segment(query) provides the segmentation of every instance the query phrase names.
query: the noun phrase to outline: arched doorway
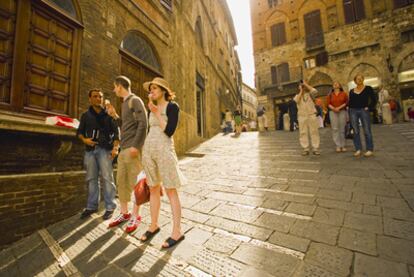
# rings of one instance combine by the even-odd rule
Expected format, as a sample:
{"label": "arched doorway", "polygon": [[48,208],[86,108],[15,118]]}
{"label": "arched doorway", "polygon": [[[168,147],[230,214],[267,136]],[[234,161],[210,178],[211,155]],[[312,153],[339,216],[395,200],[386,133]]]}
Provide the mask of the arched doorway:
{"label": "arched doorway", "polygon": [[414,108],[414,52],[404,58],[401,62],[398,69],[398,79],[401,99],[404,116],[404,120],[409,120],[408,118],[407,111],[409,107]]}
{"label": "arched doorway", "polygon": [[155,77],[162,77],[161,68],[157,52],[150,41],[141,33],[137,31],[129,31],[121,43],[119,52],[121,57],[121,74],[130,78],[132,84],[131,86],[132,92],[138,96],[147,104],[148,100],[147,94],[142,85],[145,82],[151,80]]}
{"label": "arched doorway", "polygon": [[348,77],[348,90],[350,90],[356,87],[356,86],[353,80],[356,74],[363,74],[365,80],[364,81],[365,85],[368,85],[374,88],[374,90],[378,89],[378,88],[382,82],[381,79],[379,71],[373,66],[369,64],[363,63],[362,63],[358,65],[353,69]]}

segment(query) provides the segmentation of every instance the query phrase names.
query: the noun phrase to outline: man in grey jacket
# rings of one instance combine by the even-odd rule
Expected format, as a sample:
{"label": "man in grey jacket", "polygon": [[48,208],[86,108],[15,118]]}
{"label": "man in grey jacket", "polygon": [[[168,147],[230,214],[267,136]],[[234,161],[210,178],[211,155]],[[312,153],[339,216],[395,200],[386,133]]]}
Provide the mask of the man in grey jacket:
{"label": "man in grey jacket", "polygon": [[139,206],[134,205],[134,209],[132,215],[128,211],[128,203],[131,199],[131,194],[136,183],[138,174],[142,171],[141,152],[146,137],[148,125],[148,119],[146,110],[142,99],[135,95],[131,91],[131,82],[126,76],[117,76],[114,82],[114,91],[117,97],[123,98],[122,111],[121,118],[122,122],[121,129],[121,151],[118,157],[117,185],[121,211],[119,215],[109,224],[109,227],[114,227],[128,220],[127,231],[135,230],[141,219],[138,215]]}

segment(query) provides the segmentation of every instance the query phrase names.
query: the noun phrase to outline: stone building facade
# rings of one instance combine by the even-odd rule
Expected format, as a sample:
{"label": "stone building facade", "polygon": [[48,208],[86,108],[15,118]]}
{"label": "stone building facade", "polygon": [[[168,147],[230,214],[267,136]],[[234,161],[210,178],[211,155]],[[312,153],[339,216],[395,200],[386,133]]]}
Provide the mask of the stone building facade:
{"label": "stone building facade", "polygon": [[278,106],[282,100],[291,98],[297,91],[298,82],[302,79],[306,79],[321,92],[321,96],[327,95],[334,80],[338,81],[347,89],[352,88],[354,75],[359,72],[365,75],[366,83],[376,88],[382,85],[395,97],[401,101],[405,110],[412,104],[414,95],[414,19],[414,7],[411,0],[300,0],[296,1],[278,0],[251,0],[251,10],[256,77],[256,84],[260,100],[273,114],[269,114],[269,125],[274,128],[277,123]]}
{"label": "stone building facade", "polygon": [[12,242],[39,228],[78,212],[86,203],[86,190],[82,168],[83,147],[75,136],[74,130],[44,125],[45,116],[62,115],[77,118],[89,107],[87,93],[90,88],[101,88],[106,99],[110,100],[119,111],[121,104],[112,91],[114,77],[121,74],[132,78],[132,91],[148,102],[141,84],[159,75],[168,80],[181,108],[180,123],[175,136],[175,144],[178,153],[183,153],[188,149],[219,132],[222,110],[235,108],[240,102],[241,83],[240,64],[234,48],[237,41],[232,19],[225,0],[32,0],[2,0],[0,4],[0,150],[0,225],[15,232],[1,232],[0,245]]}
{"label": "stone building facade", "polygon": [[247,84],[243,83],[242,88],[242,98],[243,102],[242,106],[243,114],[244,117],[247,121],[248,122],[252,120],[256,121],[257,119],[256,111],[257,109],[257,99],[256,90],[247,85]]}

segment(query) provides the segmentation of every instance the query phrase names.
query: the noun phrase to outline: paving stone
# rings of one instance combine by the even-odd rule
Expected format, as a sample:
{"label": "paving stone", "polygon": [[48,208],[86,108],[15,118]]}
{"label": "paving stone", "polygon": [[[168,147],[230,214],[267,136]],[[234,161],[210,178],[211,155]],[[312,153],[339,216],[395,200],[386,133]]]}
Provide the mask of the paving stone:
{"label": "paving stone", "polygon": [[373,233],[382,234],[383,232],[382,218],[377,216],[368,215],[350,212],[345,215],[344,227],[346,227],[357,230],[365,231]]}
{"label": "paving stone", "polygon": [[414,240],[414,222],[403,221],[385,217],[384,220],[384,234],[389,235],[401,238],[410,240]]}
{"label": "paving stone", "polygon": [[203,245],[213,234],[213,233],[197,228],[192,228],[190,231],[185,234],[187,240],[190,241],[191,241],[192,244]]}
{"label": "paving stone", "polygon": [[200,269],[204,271],[209,273],[214,276],[240,276],[242,272],[246,269],[246,266],[221,254],[216,253],[211,251],[207,249],[204,249],[195,256],[190,260],[190,264],[191,264]]}
{"label": "paving stone", "polygon": [[318,192],[319,188],[317,187],[313,187],[298,185],[289,185],[287,189],[287,191],[294,192],[310,194],[316,194]]}
{"label": "paving stone", "polygon": [[345,215],[345,212],[341,210],[322,208],[323,207],[318,207],[315,212],[314,217],[313,215],[313,220],[317,222],[334,225],[337,226],[342,226],[343,224],[344,219]]}
{"label": "paving stone", "polygon": [[374,205],[376,204],[376,195],[368,194],[360,192],[354,192],[352,196],[352,202],[357,203],[363,204]]}
{"label": "paving stone", "polygon": [[347,191],[341,191],[324,189],[320,189],[316,195],[317,198],[322,198],[335,200],[344,201],[346,202],[351,201],[352,193]]}
{"label": "paving stone", "polygon": [[317,199],[316,201],[318,205],[326,208],[330,208],[342,210],[346,211],[361,212],[362,212],[362,204],[356,203],[346,202],[333,200],[323,199]]}
{"label": "paving stone", "polygon": [[316,222],[297,220],[290,230],[290,234],[309,239],[313,241],[326,243],[328,244],[335,245],[339,232],[339,227],[334,226]]}
{"label": "paving stone", "polygon": [[130,276],[130,275],[126,273],[119,268],[113,265],[106,267],[105,269],[101,271],[97,274],[95,275],[98,277],[110,277],[119,276],[121,277],[126,276]]}
{"label": "paving stone", "polygon": [[275,276],[288,276],[292,275],[299,263],[299,259],[293,257],[289,255],[279,253],[265,248],[255,246],[248,244],[242,244],[230,257],[244,263],[255,267],[259,269],[264,270],[270,273]]}
{"label": "paving stone", "polygon": [[411,266],[410,264],[409,269],[410,275],[411,277],[414,276],[414,266]]}
{"label": "paving stone", "polygon": [[377,255],[376,242],[376,235],[372,233],[363,232],[351,229],[342,228],[339,235],[338,246],[348,249],[376,256]]}
{"label": "paving stone", "polygon": [[271,229],[286,233],[290,230],[291,227],[294,223],[296,219],[294,218],[288,217],[286,216],[267,213],[263,213],[254,223],[256,225],[262,226]]}
{"label": "paving stone", "polygon": [[307,262],[302,261],[298,269],[294,275],[294,277],[338,277],[341,276],[336,274],[328,271],[320,267],[311,264]]}
{"label": "paving stone", "polygon": [[268,199],[263,203],[262,207],[279,211],[284,211],[288,204],[286,201],[274,199]]}
{"label": "paving stone", "polygon": [[228,201],[241,204],[255,206],[253,207],[259,206],[263,203],[263,199],[260,197],[256,197],[244,195],[235,195],[231,193],[215,192],[213,192],[206,196],[209,198],[211,198],[224,201]]}
{"label": "paving stone", "polygon": [[223,202],[213,199],[209,199],[206,199],[199,202],[190,209],[196,211],[201,212],[206,214],[208,213],[216,207]]}
{"label": "paving stone", "polygon": [[406,201],[412,210],[413,208],[414,210],[414,191],[401,191],[401,193],[403,197]]}
{"label": "paving stone", "polygon": [[302,252],[306,252],[310,243],[310,240],[279,232],[275,231],[271,236],[269,239],[270,243],[274,244]]}
{"label": "paving stone", "polygon": [[271,186],[270,189],[275,190],[286,191],[290,186],[286,184],[275,184]]}
{"label": "paving stone", "polygon": [[347,276],[350,272],[351,267],[352,263],[353,255],[351,251],[340,248],[319,243],[311,243],[309,250],[305,258],[305,261],[316,266],[323,268],[331,272],[336,273],[342,276]]}
{"label": "paving stone", "polygon": [[214,234],[214,236],[209,239],[204,245],[208,249],[213,251],[218,252],[225,254],[230,254],[241,244],[241,240],[235,238],[230,236],[228,236],[221,234]]}
{"label": "paving stone", "polygon": [[275,276],[270,274],[265,271],[256,269],[257,268],[249,267],[247,269],[243,271],[240,277],[259,277],[257,276],[264,277],[270,277]]}
{"label": "paving stone", "polygon": [[382,208],[378,206],[376,206],[368,205],[364,204],[363,209],[363,213],[366,214],[371,215],[382,216]]}
{"label": "paving stone", "polygon": [[384,208],[382,209],[383,211],[384,217],[386,217],[403,220],[408,221],[414,221],[414,212],[410,211],[412,210],[406,209],[402,210],[389,208]]}
{"label": "paving stone", "polygon": [[378,199],[378,205],[382,207],[404,210],[409,209],[409,208],[406,202],[401,198],[394,198],[390,197],[378,196],[377,201]]}
{"label": "paving stone", "polygon": [[354,270],[355,276],[364,276],[387,277],[408,277],[409,275],[407,270],[407,266],[404,264],[393,262],[386,260],[357,253],[355,255]]}
{"label": "paving stone", "polygon": [[298,203],[290,203],[286,209],[285,208],[285,212],[291,213],[308,216],[312,216],[316,208],[316,206],[314,205],[310,205]]}
{"label": "paving stone", "polygon": [[183,208],[190,208],[196,204],[203,200],[203,198],[199,196],[194,195],[182,192],[182,193],[179,194],[181,204]]}
{"label": "paving stone", "polygon": [[187,209],[182,209],[182,216],[187,219],[198,223],[204,223],[211,217],[205,214],[194,211]]}
{"label": "paving stone", "polygon": [[377,240],[379,256],[382,258],[399,262],[414,264],[414,242],[402,239],[395,238],[384,236],[378,236]]}
{"label": "paving stone", "polygon": [[240,222],[237,222],[217,217],[211,217],[206,223],[207,225],[215,227],[222,229],[239,234],[255,238],[264,241],[270,237],[272,230],[267,229]]}
{"label": "paving stone", "polygon": [[229,219],[249,223],[254,222],[263,212],[239,206],[237,206],[222,204],[212,211],[211,210],[210,214]]}

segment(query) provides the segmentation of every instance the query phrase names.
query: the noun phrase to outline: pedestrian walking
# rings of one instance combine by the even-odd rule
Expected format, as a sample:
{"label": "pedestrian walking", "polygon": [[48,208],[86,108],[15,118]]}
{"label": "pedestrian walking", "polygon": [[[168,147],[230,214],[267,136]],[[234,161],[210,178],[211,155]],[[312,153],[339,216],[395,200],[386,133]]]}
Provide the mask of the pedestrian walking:
{"label": "pedestrian walking", "polygon": [[376,99],[373,88],[369,86],[364,86],[364,77],[362,74],[358,74],[354,77],[354,81],[357,86],[349,92],[349,109],[351,124],[354,130],[354,136],[353,140],[355,148],[354,156],[358,158],[361,154],[362,148],[360,134],[360,129],[359,122],[361,121],[365,137],[366,146],[366,150],[364,156],[369,157],[373,155],[374,146],[373,142],[373,138],[371,130],[370,110],[374,109],[376,105]]}
{"label": "pedestrian walking", "polygon": [[232,132],[233,129],[232,124],[233,119],[233,115],[229,109],[226,109],[225,116],[226,131],[225,132],[226,134]]}
{"label": "pedestrian walking", "polygon": [[301,82],[299,86],[299,92],[294,98],[294,100],[297,104],[298,111],[299,133],[299,140],[301,145],[303,149],[302,155],[309,155],[310,150],[309,145],[309,135],[310,137],[314,155],[320,155],[319,146],[320,146],[319,127],[319,123],[317,115],[317,111],[315,105],[314,99],[318,92],[317,90],[305,82]]}
{"label": "pedestrian walking", "polygon": [[336,146],[336,153],[346,152],[345,143],[345,132],[346,120],[347,114],[346,109],[348,102],[348,96],[339,82],[335,81],[333,84],[332,89],[330,93],[327,97],[327,101],[329,110],[329,116],[331,124],[332,133],[332,137],[334,142]]}
{"label": "pedestrian walking", "polygon": [[150,127],[147,139],[145,142],[143,152],[143,161],[144,169],[150,189],[150,203],[151,223],[148,230],[141,236],[141,241],[145,242],[153,238],[160,230],[158,223],[158,219],[160,210],[160,197],[161,183],[164,188],[169,199],[171,207],[173,222],[173,226],[171,235],[162,245],[163,248],[169,248],[180,242],[185,238],[181,229],[181,205],[177,190],[183,183],[183,176],[178,166],[178,161],[175,150],[174,145],[173,135],[177,127],[179,116],[179,107],[177,103],[173,102],[175,95],[171,90],[167,81],[161,78],[156,78],[151,81],[143,84],[145,90],[149,92],[149,97],[150,101],[148,105],[150,111],[149,122]]}
{"label": "pedestrian walking", "polygon": [[283,99],[281,104],[279,106],[278,120],[278,124],[277,129],[279,130],[283,130],[288,126],[284,126],[284,115],[288,113],[289,107],[288,103]]}
{"label": "pedestrian walking", "polygon": [[105,212],[103,216],[104,220],[110,219],[116,207],[115,199],[116,191],[114,180],[112,161],[118,153],[119,145],[119,132],[118,127],[114,119],[109,115],[103,106],[103,94],[101,90],[96,88],[90,90],[88,94],[90,106],[88,110],[82,114],[79,127],[77,131],[77,136],[85,145],[84,164],[86,171],[86,181],[88,188],[88,195],[86,208],[81,214],[81,219],[87,218],[92,214],[98,211],[101,187],[99,177],[101,175],[103,182],[103,193],[105,205]]}
{"label": "pedestrian walking", "polygon": [[119,200],[121,208],[120,213],[109,225],[109,227],[114,227],[124,222],[128,221],[126,231],[131,232],[137,228],[141,220],[139,213],[139,206],[134,205],[131,214],[128,210],[128,204],[131,200],[131,195],[137,181],[137,176],[142,170],[141,154],[147,132],[148,124],[147,113],[142,99],[131,92],[131,82],[126,76],[117,76],[114,82],[114,91],[117,97],[123,98],[121,120],[122,118],[121,135],[121,143],[120,141],[121,150],[118,159],[117,183]]}
{"label": "pedestrian walking", "polygon": [[235,132],[236,134],[240,134],[241,132],[242,118],[242,114],[240,105],[238,105],[236,110],[233,113],[234,120],[235,126]]}
{"label": "pedestrian walking", "polygon": [[[377,107],[378,121],[379,123],[383,123],[383,118],[384,108],[388,108],[386,107],[387,105],[389,106],[388,102],[389,98],[389,94],[388,90],[385,89],[383,85],[381,85],[378,94],[378,100]],[[385,107],[383,106],[386,105]]]}

